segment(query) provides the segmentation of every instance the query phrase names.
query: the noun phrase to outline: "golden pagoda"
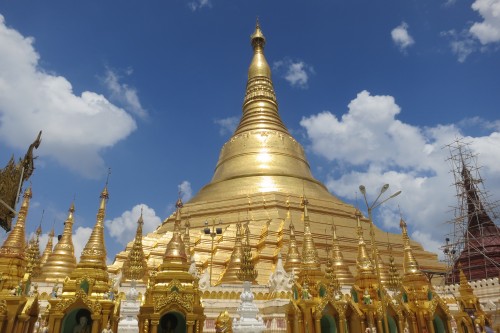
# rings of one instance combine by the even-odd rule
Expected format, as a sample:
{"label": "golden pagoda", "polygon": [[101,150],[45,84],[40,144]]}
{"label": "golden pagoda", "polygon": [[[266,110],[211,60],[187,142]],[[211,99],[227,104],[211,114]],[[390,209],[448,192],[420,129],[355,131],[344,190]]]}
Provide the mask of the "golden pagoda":
{"label": "golden pagoda", "polygon": [[[62,282],[65,278],[71,274],[76,267],[76,258],[74,252],[74,247],[72,239],[75,207],[73,202],[70,207],[66,221],[64,223],[64,229],[60,239],[52,251],[48,256],[48,258],[43,267],[44,267],[41,278],[46,281],[58,282]],[[49,234],[49,241],[47,247],[52,247],[52,238]]]}
{"label": "golden pagoda", "polygon": [[410,239],[408,235],[406,222],[401,218],[400,223],[404,247],[404,252],[403,275],[401,281],[401,288],[403,297],[405,317],[409,318],[410,332],[432,332],[436,330],[441,331],[442,329],[451,332],[451,315],[448,307],[438,295],[433,290],[430,282],[422,271],[415,257],[410,243]]}
{"label": "golden pagoda", "polygon": [[[312,239],[325,239],[324,228],[329,225],[332,218],[336,221],[339,245],[342,249],[345,264],[354,272],[357,248],[355,209],[329,193],[325,186],[313,177],[302,146],[292,137],[281,120],[271,77],[271,70],[264,55],[266,40],[259,25],[250,38],[254,56],[250,63],[246,90],[240,123],[232,136],[222,147],[212,180],[184,205],[190,216],[190,229],[195,238],[191,252],[195,253],[197,267],[210,267],[213,255],[212,275],[214,281],[219,281],[232,263],[230,259],[234,242],[233,234],[240,215],[250,209],[252,213],[251,234],[251,246],[256,249],[254,261],[259,274],[257,284],[265,285],[280,252],[287,253],[291,242],[282,238],[289,209],[290,213],[289,220],[300,221],[303,212],[302,197],[306,195],[310,203],[307,208]],[[150,269],[161,260],[169,238],[162,235],[173,231],[174,217],[170,216],[159,228],[143,237],[143,243],[149,245],[143,249]],[[424,251],[421,246],[415,243],[415,253],[424,268],[443,272],[444,267],[434,254]],[[200,232],[206,221],[215,218],[220,219],[226,234],[216,240],[212,251],[210,237]],[[129,248],[115,256],[116,260],[109,268],[111,273],[118,274],[128,257]],[[315,244],[321,265],[326,262],[326,244]],[[377,243],[381,258],[387,258],[388,252],[382,241]],[[402,258],[402,247],[400,242],[393,252],[394,256]],[[297,247],[303,248],[303,236],[295,234]],[[375,227],[375,239],[384,239],[384,233]],[[290,269],[290,258],[285,261],[286,270]],[[297,230],[302,230],[304,225],[296,225]]]}
{"label": "golden pagoda", "polygon": [[12,231],[8,234],[7,238],[0,249],[0,266],[1,286],[0,294],[8,294],[11,290],[19,287],[19,284],[25,273],[27,264],[25,253],[26,244],[25,227],[26,217],[28,212],[30,200],[32,196],[32,191],[30,186],[24,192],[22,205],[18,213],[18,216],[16,224]]}
{"label": "golden pagoda", "polygon": [[[104,223],[106,208],[106,203],[109,198],[107,184],[100,196],[100,203],[94,227],[81,255],[80,260],[74,269],[65,276],[61,295],[51,297],[48,301],[50,305],[48,309],[48,324],[49,332],[68,332],[79,325],[91,332],[100,332],[109,322],[113,322],[115,304],[113,284],[111,286],[106,263],[106,248],[104,240]],[[74,206],[72,205],[65,227],[65,233],[69,233],[72,227]],[[59,272],[64,269],[57,267],[58,262],[54,261],[54,265]],[[52,256],[60,253],[56,247]],[[71,259],[71,255],[66,255],[64,260]],[[52,262],[48,261],[46,266]],[[64,236],[59,243],[63,240]]]}
{"label": "golden pagoda", "polygon": [[147,264],[144,255],[142,244],[142,228],[144,223],[143,218],[142,211],[141,209],[141,214],[138,220],[137,225],[137,229],[135,239],[131,249],[129,255],[128,259],[123,267],[123,280],[145,280],[147,277]]}
{"label": "golden pagoda", "polygon": [[[26,189],[16,225],[0,250],[0,333],[32,332],[40,308],[37,287],[30,296],[29,285],[39,267],[38,260],[43,266],[43,298],[49,331],[56,333],[72,333],[76,325],[87,325],[88,332],[99,333],[109,324],[116,332],[122,302],[135,302],[137,312],[128,312],[137,318],[137,328],[143,333],[183,332],[200,333],[205,329],[220,332],[232,332],[231,319],[239,305],[238,299],[256,301],[254,319],[273,332],[310,333],[333,332],[379,332],[440,333],[451,332],[452,316],[447,305],[435,291],[421,269],[444,273],[445,267],[437,261],[437,257],[409,238],[406,223],[401,219],[402,236],[390,234],[391,246],[387,248],[382,231],[371,223],[372,248],[368,251],[364,236],[363,224],[372,222],[357,209],[333,196],[322,183],[313,178],[303,148],[290,134],[280,118],[269,65],[264,55],[266,40],[258,22],[250,40],[254,55],[250,63],[240,123],[232,136],[222,147],[212,180],[184,205],[181,200],[177,201],[175,214],[169,217],[153,232],[142,235],[143,217],[138,218],[135,238],[110,266],[106,265],[106,248],[104,240],[104,222],[108,197],[107,183],[102,192],[95,225],[77,265],[72,240],[74,205],[70,208],[61,238],[52,251],[53,228],[40,261],[38,244],[39,230],[26,251],[25,222],[32,190]],[[461,323],[460,333],[484,327],[489,321],[461,270],[459,295],[454,315]],[[332,245],[327,245],[329,237],[324,231],[334,219],[336,223],[332,230]],[[205,230],[209,220],[221,222],[217,229]],[[240,215],[246,213],[248,218],[242,227]],[[287,253],[286,264],[282,266],[281,253]],[[280,291],[271,293],[271,281]],[[63,283],[62,294],[57,293],[58,283]],[[203,277],[198,277],[197,267],[204,270]],[[52,287],[50,297],[45,290]],[[180,224],[185,219],[183,232]],[[190,213],[183,216],[183,209]]]}
{"label": "golden pagoda", "polygon": [[26,273],[28,263],[26,257],[25,224],[32,192],[31,187],[28,187],[24,192],[22,205],[17,215],[17,221],[15,226],[9,233],[0,250],[0,332],[4,333],[13,332],[23,332],[32,331],[38,316],[39,311],[38,300],[38,293],[29,298],[31,282],[31,277],[30,273]]}

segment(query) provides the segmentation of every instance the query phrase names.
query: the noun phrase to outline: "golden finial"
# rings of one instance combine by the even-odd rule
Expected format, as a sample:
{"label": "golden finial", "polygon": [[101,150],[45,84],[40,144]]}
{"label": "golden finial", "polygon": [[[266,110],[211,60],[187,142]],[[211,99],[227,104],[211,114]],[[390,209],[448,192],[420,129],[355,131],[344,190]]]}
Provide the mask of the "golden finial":
{"label": "golden finial", "polygon": [[404,248],[404,270],[405,274],[421,274],[419,266],[413,254],[412,249],[410,243],[410,239],[408,235],[407,226],[406,222],[401,218],[400,221],[400,228],[402,229],[402,233]]}
{"label": "golden finial", "polygon": [[302,272],[309,270],[320,270],[320,264],[318,255],[316,247],[313,240],[312,234],[310,228],[310,223],[307,206],[308,206],[308,201],[304,194],[302,201],[303,210],[304,230],[303,240],[302,259],[302,263],[301,268]]}
{"label": "golden finial", "polygon": [[461,263],[458,264],[460,283],[459,292],[462,297],[470,297],[474,295],[473,293],[473,289],[472,288],[468,282],[468,280],[462,268],[462,267]]}
{"label": "golden finial", "polygon": [[333,272],[337,279],[339,284],[348,285],[352,285],[354,282],[354,278],[352,274],[344,260],[342,253],[340,249],[339,242],[337,238],[336,227],[332,217],[332,238],[331,255],[333,267]]}
{"label": "golden finial", "polygon": [[190,261],[191,253],[190,233],[190,229],[189,214],[184,225],[184,228],[183,241],[185,245],[185,250],[188,262]]}
{"label": "golden finial", "polygon": [[[35,232],[35,236],[30,239],[26,253],[25,252],[27,262],[26,273],[29,274],[34,280],[40,276],[41,272],[39,241],[39,237],[42,231],[41,226],[41,221]],[[43,211],[42,213],[42,219],[43,217]]]}
{"label": "golden finial", "polygon": [[55,219],[52,228],[48,234],[48,240],[45,248],[41,257],[40,263],[42,268],[43,268],[47,261],[49,257],[53,250],[53,240],[55,232],[54,229]]}
{"label": "golden finial", "polygon": [[254,32],[251,36],[251,44],[253,48],[253,57],[248,70],[248,78],[246,92],[243,104],[243,116],[234,135],[241,133],[241,132],[266,129],[277,130],[288,135],[288,131],[281,120],[278,113],[278,106],[271,77],[271,69],[264,55],[264,47],[266,40],[258,23]]}
{"label": "golden finial", "polygon": [[109,289],[109,278],[107,269],[106,258],[107,251],[106,250],[104,235],[104,223],[106,208],[106,203],[109,196],[107,185],[107,183],[100,196],[101,199],[99,209],[97,214],[96,223],[93,228],[90,236],[81,254],[80,260],[76,268],[70,275],[71,279],[68,285],[65,283],[63,291],[68,287],[74,289],[74,279],[81,278],[87,276],[94,279],[95,283],[92,289],[94,293],[106,293]]}
{"label": "golden finial", "polygon": [[255,30],[254,32],[251,36],[251,43],[255,51],[256,48],[264,48],[266,40],[261,30],[258,18],[257,17]]}
{"label": "golden finial", "polygon": [[124,262],[123,269],[123,275],[125,279],[132,280],[144,280],[147,275],[147,265],[145,256],[143,251],[142,242],[142,227],[144,223],[143,218],[143,208],[141,205],[141,214],[137,222],[137,227],[135,239],[131,249],[128,254],[127,261]]}
{"label": "golden finial", "polygon": [[358,247],[357,265],[358,275],[363,274],[374,274],[374,268],[371,261],[367,251],[366,246],[363,235],[363,229],[361,225],[361,212],[356,208],[355,214],[357,222]]}
{"label": "golden finial", "polygon": [[185,246],[183,242],[182,238],[180,234],[181,212],[183,205],[181,198],[178,198],[176,205],[176,218],[174,224],[174,228],[172,237],[167,246],[163,262],[166,263],[175,262],[179,262],[185,264],[187,263],[187,258],[185,250]]}
{"label": "golden finial", "polygon": [[258,273],[255,269],[252,256],[251,250],[250,239],[249,241],[250,233],[249,226],[250,220],[245,225],[245,241],[242,247],[243,249],[243,255],[241,263],[241,268],[237,275],[238,279],[244,282],[252,282],[258,277]]}
{"label": "golden finial", "polygon": [[293,269],[297,274],[300,271],[301,263],[301,256],[298,250],[298,248],[295,233],[295,229],[292,218],[291,218],[289,201],[287,201],[288,208],[287,217],[290,221],[289,226],[289,243],[286,263],[285,263],[284,267],[286,271],[291,273]]}
{"label": "golden finial", "polygon": [[42,273],[42,278],[47,281],[56,281],[66,279],[76,267],[76,258],[74,252],[74,245],[72,239],[72,234],[74,219],[75,206],[73,201],[70,206],[67,217],[64,223],[64,229],[61,238],[48,257]]}
{"label": "golden finial", "polygon": [[236,230],[234,247],[226,270],[222,274],[220,281],[220,283],[235,283],[239,281],[238,274],[241,268],[242,258],[243,258],[242,237],[243,236],[241,223],[239,219],[239,213],[238,215],[238,221],[236,225]]}
{"label": "golden finial", "polygon": [[387,283],[387,287],[392,290],[394,291],[398,289],[400,285],[401,280],[398,269],[396,266],[392,251],[392,246],[390,242],[389,235],[388,231],[387,233],[387,237],[389,256],[389,266],[388,271],[389,275],[389,279]]}

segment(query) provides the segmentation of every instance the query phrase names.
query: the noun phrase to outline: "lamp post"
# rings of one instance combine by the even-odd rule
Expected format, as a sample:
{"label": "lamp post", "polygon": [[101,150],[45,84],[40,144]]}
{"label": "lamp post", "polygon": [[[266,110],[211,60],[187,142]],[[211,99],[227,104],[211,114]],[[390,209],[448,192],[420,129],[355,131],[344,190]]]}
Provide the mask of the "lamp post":
{"label": "lamp post", "polygon": [[370,225],[370,232],[371,242],[372,256],[374,259],[381,300],[383,316],[382,321],[383,319],[384,328],[385,332],[390,332],[387,319],[387,310],[384,301],[384,290],[382,286],[381,277],[378,259],[378,256],[375,249],[375,228],[372,215],[373,210],[389,200],[399,195],[401,191],[395,193],[383,200],[379,202],[381,195],[389,189],[389,184],[384,184],[380,190],[378,195],[374,201],[369,205],[366,194],[366,189],[364,185],[360,185],[359,189],[362,194],[367,208]]}
{"label": "lamp post", "polygon": [[210,235],[211,239],[211,252],[210,273],[210,286],[212,286],[212,275],[214,248],[214,240],[216,235],[218,235],[222,234],[222,231],[221,222],[219,219],[219,227],[215,227],[215,219],[216,221],[215,217],[212,221],[212,224],[211,229],[208,225],[208,221],[205,221],[205,223],[204,234],[209,235]]}

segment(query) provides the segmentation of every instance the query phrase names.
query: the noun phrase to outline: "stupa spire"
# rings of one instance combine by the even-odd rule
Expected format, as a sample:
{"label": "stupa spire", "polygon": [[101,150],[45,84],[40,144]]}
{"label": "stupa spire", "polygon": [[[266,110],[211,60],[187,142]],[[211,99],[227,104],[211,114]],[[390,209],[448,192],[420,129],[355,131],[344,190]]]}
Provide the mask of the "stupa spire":
{"label": "stupa spire", "polygon": [[399,274],[397,266],[396,268],[395,260],[392,254],[392,247],[393,246],[389,245],[389,254],[390,252],[389,259],[389,269],[388,267],[389,275],[389,279],[387,283],[387,287],[392,290],[396,290],[399,288],[401,280]]}
{"label": "stupa spire", "polygon": [[175,220],[173,234],[171,239],[167,246],[163,261],[164,265],[166,262],[173,263],[178,263],[187,264],[187,258],[185,250],[185,246],[182,239],[180,232],[181,214],[181,210],[183,206],[182,200],[179,198],[176,204],[176,218]]}
{"label": "stupa spire", "polygon": [[264,55],[264,48],[266,43],[266,39],[263,34],[258,20],[254,32],[251,36],[251,43],[254,54],[248,70],[248,79],[246,92],[243,105],[243,116],[237,129],[234,134],[250,130],[261,129],[277,130],[288,133],[278,114],[278,106],[271,76],[271,69]]}
{"label": "stupa spire", "polygon": [[354,278],[351,272],[345,262],[342,253],[340,249],[338,238],[337,239],[336,227],[334,224],[332,227],[332,238],[331,257],[333,268],[333,273],[336,277],[339,283],[343,285],[352,285],[354,282]]}
{"label": "stupa spire", "polygon": [[23,197],[23,201],[18,214],[16,225],[8,235],[7,238],[0,249],[0,276],[4,278],[2,290],[6,290],[8,291],[18,285],[18,281],[24,276],[26,269],[25,246],[26,248],[25,224],[31,197],[32,199],[32,191],[30,186],[25,191]]}
{"label": "stupa spire", "polygon": [[236,225],[235,241],[233,251],[230,258],[227,268],[223,273],[221,278],[219,282],[222,283],[236,283],[240,281],[237,275],[241,267],[242,260],[243,256],[242,239],[243,235],[242,230],[242,226],[240,220]]}
{"label": "stupa spire", "polygon": [[[70,275],[70,279],[64,283],[63,289],[63,293],[68,292],[75,292],[87,283],[87,289],[89,281],[83,282],[87,278],[93,278],[93,284],[91,293],[101,295],[109,291],[109,279],[106,262],[106,255],[107,253],[104,238],[104,222],[106,210],[106,205],[109,195],[106,181],[106,185],[100,195],[100,202],[95,224],[93,228],[90,236],[81,254],[80,260],[76,267]],[[82,280],[80,285],[76,285],[78,280]]]}
{"label": "stupa spire", "polygon": [[213,200],[214,196],[222,200],[233,198],[240,195],[249,195],[272,192],[295,193],[304,186],[308,193],[317,198],[326,197],[338,200],[331,195],[323,184],[313,178],[303,147],[291,136],[281,119],[278,110],[278,105],[271,77],[271,69],[264,55],[266,40],[258,22],[250,39],[253,51],[253,56],[248,69],[248,78],[245,95],[242,107],[242,115],[238,126],[230,140],[223,146],[211,182],[203,188],[190,200],[190,204]]}
{"label": "stupa spire", "polygon": [[[64,229],[61,238],[52,251],[44,265],[44,269],[42,273],[42,279],[49,281],[53,281],[64,280],[76,267],[76,258],[74,252],[74,247],[72,239],[72,234],[74,219],[75,206],[73,201],[68,211],[68,215],[64,224]],[[52,242],[52,238],[49,234],[49,242]]]}
{"label": "stupa spire", "polygon": [[362,276],[365,275],[375,277],[375,271],[371,260],[366,249],[366,245],[365,240],[363,237],[363,228],[361,225],[361,212],[356,208],[356,220],[357,222],[356,229],[358,236],[358,256],[356,260],[356,266],[358,270],[358,276]]}
{"label": "stupa spire", "polygon": [[190,232],[190,224],[189,220],[186,220],[184,227],[183,241],[185,246],[185,251],[188,263],[190,261],[191,255],[191,251]]}
{"label": "stupa spire", "polygon": [[27,262],[26,273],[30,274],[32,278],[36,279],[40,276],[41,272],[41,266],[40,262],[41,258],[40,256],[39,241],[40,234],[42,233],[41,224],[37,228],[34,236],[30,239],[26,256]]}
{"label": "stupa spire", "polygon": [[249,220],[245,225],[245,240],[243,246],[243,254],[241,262],[241,268],[238,273],[237,276],[240,281],[247,282],[253,282],[258,277],[258,273],[255,269],[255,264],[254,266],[252,255],[250,242],[249,238],[250,238]]}
{"label": "stupa spire", "polygon": [[124,264],[123,269],[123,278],[130,280],[142,280],[145,278],[147,271],[147,264],[142,245],[142,231],[144,222],[143,217],[143,212],[141,207],[141,214],[137,222],[137,227],[136,234],[132,248],[129,252],[127,260]]}
{"label": "stupa spire", "polygon": [[380,282],[384,285],[386,285],[390,280],[390,276],[388,268],[385,264],[379,252],[378,247],[374,249],[375,254],[377,257],[378,267],[380,274]]}
{"label": "stupa spire", "polygon": [[413,254],[412,249],[410,243],[410,239],[408,235],[406,222],[401,218],[400,222],[400,226],[402,230],[402,234],[404,247],[404,275],[415,274],[421,274],[419,266]]}
{"label": "stupa spire", "polygon": [[53,240],[55,233],[53,226],[52,228],[48,234],[48,240],[46,244],[45,248],[41,257],[40,264],[42,268],[43,268],[47,261],[49,257],[53,250]]}
{"label": "stupa spire", "polygon": [[302,260],[302,271],[309,270],[320,270],[320,264],[318,255],[317,250],[315,246],[310,228],[310,223],[308,211],[308,199],[304,196],[302,200],[303,211],[304,233],[303,239]]}
{"label": "stupa spire", "polygon": [[289,202],[286,203],[288,204],[287,219],[290,221],[289,226],[289,244],[286,262],[284,267],[287,272],[292,273],[293,270],[297,275],[300,271],[301,263],[301,256],[298,249],[295,232],[295,228],[291,217],[290,212]]}

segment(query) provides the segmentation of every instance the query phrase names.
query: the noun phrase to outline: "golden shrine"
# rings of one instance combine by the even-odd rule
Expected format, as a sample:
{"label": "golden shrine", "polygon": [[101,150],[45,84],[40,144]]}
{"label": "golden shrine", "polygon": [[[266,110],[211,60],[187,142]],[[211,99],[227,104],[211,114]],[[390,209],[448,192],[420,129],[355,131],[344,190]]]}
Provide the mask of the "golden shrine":
{"label": "golden shrine", "polygon": [[108,267],[105,262],[104,223],[108,192],[107,185],[102,192],[95,226],[78,263],[75,258],[72,237],[74,205],[70,208],[61,239],[53,248],[50,242],[40,257],[37,237],[25,248],[25,219],[32,194],[30,189],[26,190],[17,223],[0,250],[0,333],[20,332],[82,333],[141,332],[164,333],[233,332],[244,325],[244,315],[257,309],[256,326],[246,332],[340,333],[354,332],[429,333],[486,331],[486,326],[492,326],[491,317],[484,311],[464,275],[460,275],[460,296],[449,297],[437,292],[424,272],[444,272],[446,268],[437,257],[409,238],[406,223],[401,219],[402,234],[388,234],[379,229],[356,208],[339,200],[313,177],[302,146],[291,136],[280,117],[269,66],[264,55],[265,39],[258,23],[251,37],[253,56],[250,64],[241,120],[232,137],[223,145],[212,180],[187,203],[178,202],[176,212],[169,217],[152,233],[142,235],[142,215],[139,219],[136,236]]}

